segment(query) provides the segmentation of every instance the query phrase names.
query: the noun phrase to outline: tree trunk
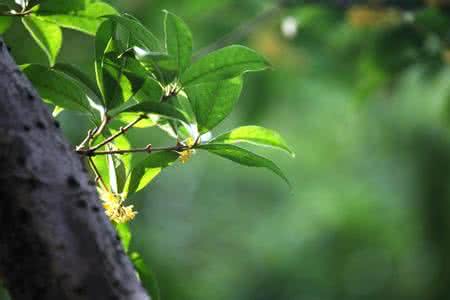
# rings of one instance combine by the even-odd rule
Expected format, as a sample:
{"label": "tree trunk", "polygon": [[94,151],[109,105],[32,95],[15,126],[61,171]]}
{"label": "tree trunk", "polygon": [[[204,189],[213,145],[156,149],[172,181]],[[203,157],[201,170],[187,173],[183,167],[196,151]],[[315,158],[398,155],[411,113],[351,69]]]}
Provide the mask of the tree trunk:
{"label": "tree trunk", "polygon": [[80,159],[74,152],[62,135],[57,122],[52,119],[51,115],[30,83],[20,71],[10,55],[5,44],[0,38],[0,241],[0,274],[13,299],[119,299],[149,299],[141,285],[127,256],[97,197],[94,183],[89,180],[87,172]]}

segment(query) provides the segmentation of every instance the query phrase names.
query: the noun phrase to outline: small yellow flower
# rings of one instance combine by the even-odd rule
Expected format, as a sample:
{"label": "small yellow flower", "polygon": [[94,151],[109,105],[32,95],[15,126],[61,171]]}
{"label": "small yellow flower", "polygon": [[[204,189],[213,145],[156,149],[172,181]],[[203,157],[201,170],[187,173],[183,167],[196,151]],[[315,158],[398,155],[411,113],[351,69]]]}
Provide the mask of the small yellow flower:
{"label": "small yellow flower", "polygon": [[124,206],[123,203],[125,200],[121,195],[112,193],[108,191],[102,190],[104,189],[99,189],[100,199],[102,200],[106,215],[113,221],[117,223],[126,223],[133,219],[136,216],[137,212],[133,210],[133,205],[128,206]]}
{"label": "small yellow flower", "polygon": [[180,156],[180,160],[183,164],[188,162],[190,158],[191,158],[194,151],[195,150],[189,149],[187,150],[186,150],[179,152]]}
{"label": "small yellow flower", "polygon": [[[194,152],[195,151],[191,149],[187,149],[179,152],[180,156],[180,160],[183,164],[188,162],[192,156]],[[194,146],[195,142],[193,138],[191,137],[190,137],[184,141],[184,144],[189,147],[190,147]]]}

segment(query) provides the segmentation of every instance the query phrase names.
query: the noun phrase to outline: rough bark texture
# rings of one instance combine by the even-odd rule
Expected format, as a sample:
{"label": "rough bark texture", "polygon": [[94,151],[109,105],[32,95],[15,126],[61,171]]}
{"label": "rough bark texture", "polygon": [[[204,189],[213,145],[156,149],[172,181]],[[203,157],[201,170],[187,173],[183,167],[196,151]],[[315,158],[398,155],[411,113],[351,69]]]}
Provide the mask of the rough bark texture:
{"label": "rough bark texture", "polygon": [[149,299],[137,278],[134,270],[100,204],[93,183],[89,179],[85,169],[79,158],[73,151],[62,135],[60,129],[30,83],[20,71],[10,56],[6,46],[0,38],[0,274],[13,299]]}

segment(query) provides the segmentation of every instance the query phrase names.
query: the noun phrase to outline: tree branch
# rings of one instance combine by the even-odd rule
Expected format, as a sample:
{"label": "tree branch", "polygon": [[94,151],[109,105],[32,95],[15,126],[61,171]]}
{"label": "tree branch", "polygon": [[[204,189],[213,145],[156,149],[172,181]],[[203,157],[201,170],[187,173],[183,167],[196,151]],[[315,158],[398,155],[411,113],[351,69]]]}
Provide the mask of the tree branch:
{"label": "tree branch", "polygon": [[176,151],[178,152],[190,149],[192,148],[186,145],[179,144],[175,146],[167,147],[153,148],[151,144],[150,144],[143,148],[123,149],[112,150],[98,151],[80,150],[77,150],[77,153],[91,157],[100,155],[104,155],[119,154],[119,155],[133,153],[149,153],[165,151]]}
{"label": "tree branch", "polygon": [[146,118],[146,116],[144,115],[140,115],[137,119],[128,124],[124,127],[120,127],[120,130],[116,133],[112,135],[100,143],[92,147],[87,150],[89,152],[94,152],[94,151],[111,142],[118,137],[123,134],[135,125],[142,120]]}

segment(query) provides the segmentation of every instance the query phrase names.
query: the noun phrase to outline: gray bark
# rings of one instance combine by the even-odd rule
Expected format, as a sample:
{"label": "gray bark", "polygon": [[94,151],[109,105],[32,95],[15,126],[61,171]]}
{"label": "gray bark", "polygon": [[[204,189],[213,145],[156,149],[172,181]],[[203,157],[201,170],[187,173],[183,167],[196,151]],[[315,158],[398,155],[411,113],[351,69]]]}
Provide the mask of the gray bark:
{"label": "gray bark", "polygon": [[20,71],[10,55],[5,44],[0,38],[0,274],[13,299],[97,299],[149,299],[136,276],[134,269],[123,249],[120,241],[105,214],[96,194],[95,187],[80,159],[63,137],[58,125],[30,83]]}

